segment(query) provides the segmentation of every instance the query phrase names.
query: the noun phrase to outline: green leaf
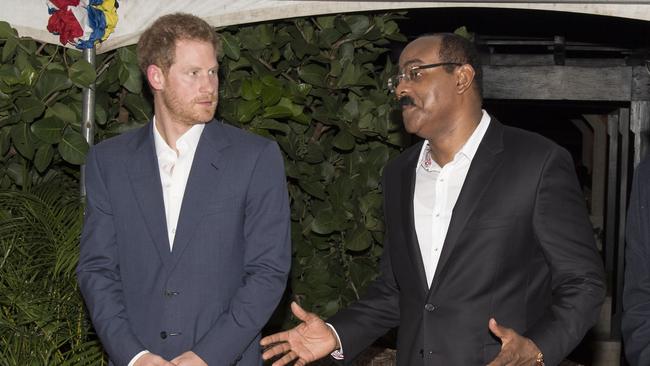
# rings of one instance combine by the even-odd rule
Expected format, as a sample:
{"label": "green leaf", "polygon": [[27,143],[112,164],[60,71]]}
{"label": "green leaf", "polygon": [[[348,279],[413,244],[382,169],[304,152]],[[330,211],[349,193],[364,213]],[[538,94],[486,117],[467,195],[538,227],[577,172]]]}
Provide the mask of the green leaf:
{"label": "green leaf", "polygon": [[263,86],[260,80],[256,78],[254,79],[249,79],[242,80],[241,91],[241,95],[243,99],[249,101],[257,99],[261,92]]}
{"label": "green leaf", "polygon": [[151,105],[147,101],[142,95],[132,94],[127,94],[124,100],[124,105],[129,111],[132,115],[134,120],[138,122],[145,122],[151,119],[152,114]]}
{"label": "green leaf", "polygon": [[46,117],[54,116],[68,124],[74,124],[78,123],[76,114],[72,108],[62,103],[57,103],[50,107],[49,107],[46,113]]}
{"label": "green leaf", "polygon": [[62,139],[58,146],[58,150],[64,160],[75,165],[80,165],[84,163],[89,146],[85,139],[75,130],[68,128],[64,134]]}
{"label": "green leaf", "polygon": [[3,47],[2,52],[2,57],[1,59],[3,63],[7,63],[13,56],[16,48],[18,44],[18,40],[16,38],[10,37],[12,38],[8,38]]}
{"label": "green leaf", "polygon": [[308,181],[304,178],[298,181],[298,185],[306,192],[310,195],[325,201],[326,197],[325,189],[323,184],[319,182]]}
{"label": "green leaf", "polygon": [[338,221],[334,212],[330,209],[325,209],[318,212],[315,217],[311,224],[311,229],[315,232],[319,234],[326,235],[331,233],[339,229],[338,225]]}
{"label": "green leaf", "polygon": [[0,127],[11,125],[18,123],[21,119],[21,114],[15,113],[13,113],[7,116],[1,117],[0,118]]}
{"label": "green leaf", "polygon": [[337,84],[338,87],[342,87],[356,85],[361,75],[361,71],[357,65],[350,63],[343,68],[342,74],[339,78]]}
{"label": "green leaf", "polygon": [[34,165],[37,170],[41,173],[45,172],[52,160],[54,155],[54,150],[51,145],[47,144],[45,145],[41,145],[36,151],[34,159]]}
{"label": "green leaf", "polygon": [[256,127],[265,129],[269,130],[273,130],[281,132],[285,134],[289,134],[290,130],[289,126],[285,123],[282,123],[272,119],[266,119],[259,123]]}
{"label": "green leaf", "polygon": [[235,112],[238,122],[243,123],[250,122],[257,113],[261,106],[261,102],[258,100],[244,100],[237,104],[236,112]]}
{"label": "green leaf", "polygon": [[11,129],[11,137],[13,144],[20,154],[27,159],[31,160],[34,156],[35,148],[33,138],[28,123],[20,123],[15,125]]}
{"label": "green leaf", "polygon": [[264,106],[270,106],[274,105],[279,102],[283,94],[283,88],[273,85],[264,85],[261,90],[262,102]]}
{"label": "green leaf", "polygon": [[136,94],[140,94],[142,90],[142,75],[140,70],[136,64],[132,64],[122,63],[119,69],[119,79],[121,84],[130,92]]}
{"label": "green leaf", "polygon": [[304,161],[312,164],[321,163],[324,159],[324,154],[323,147],[316,143],[312,143],[307,146],[307,153],[303,157]]}
{"label": "green leaf", "polygon": [[358,37],[362,35],[367,31],[370,26],[370,21],[368,16],[362,15],[352,15],[344,17],[350,29],[353,36]]}
{"label": "green leaf", "polygon": [[137,55],[134,47],[122,47],[117,50],[117,54],[120,60],[124,63],[134,64],[137,65],[138,63]]}
{"label": "green leaf", "polygon": [[16,37],[16,33],[15,31],[8,22],[4,21],[0,21],[0,39],[5,39],[14,38]]}
{"label": "green leaf", "polygon": [[45,108],[45,104],[38,99],[32,96],[28,96],[30,97],[18,98],[16,101],[16,105],[18,109],[21,114],[21,118],[24,122],[29,123],[42,115]]}
{"label": "green leaf", "polygon": [[230,33],[225,32],[221,34],[222,48],[226,56],[236,61],[240,59],[241,49],[240,45],[239,40],[231,35]]}
{"label": "green leaf", "polygon": [[7,126],[0,129],[0,156],[2,156],[6,154],[9,149],[11,145],[11,128]]}
{"label": "green leaf", "polygon": [[36,95],[40,100],[44,101],[52,94],[57,91],[62,90],[69,89],[72,85],[72,83],[68,77],[63,71],[55,70],[49,70],[41,74],[35,86]]}
{"label": "green leaf", "polygon": [[334,137],[333,144],[336,148],[346,151],[351,150],[355,147],[355,138],[351,134],[344,130],[340,130],[338,134]]}
{"label": "green leaf", "polygon": [[6,170],[7,175],[9,175],[13,181],[14,181],[17,186],[23,186],[24,183],[23,178],[23,169],[21,165],[16,163],[10,163]]}
{"label": "green leaf", "polygon": [[69,77],[72,82],[81,87],[90,87],[96,78],[96,72],[94,67],[84,59],[78,61],[71,65],[68,71]]}
{"label": "green leaf", "polygon": [[107,122],[108,117],[107,112],[103,104],[96,104],[95,107],[95,119],[97,124],[101,126],[105,125]]}
{"label": "green leaf", "polygon": [[325,87],[325,80],[328,72],[324,67],[314,64],[309,64],[305,66],[298,69],[298,74],[302,80],[310,84],[322,87]]}
{"label": "green leaf", "polygon": [[56,117],[52,116],[37,121],[31,125],[31,130],[33,134],[41,140],[47,143],[52,144],[59,143],[63,135],[63,131],[67,123]]}
{"label": "green leaf", "polygon": [[370,247],[373,241],[370,232],[363,227],[359,227],[350,233],[346,235],[345,240],[345,245],[346,249],[354,251],[361,251],[365,250]]}

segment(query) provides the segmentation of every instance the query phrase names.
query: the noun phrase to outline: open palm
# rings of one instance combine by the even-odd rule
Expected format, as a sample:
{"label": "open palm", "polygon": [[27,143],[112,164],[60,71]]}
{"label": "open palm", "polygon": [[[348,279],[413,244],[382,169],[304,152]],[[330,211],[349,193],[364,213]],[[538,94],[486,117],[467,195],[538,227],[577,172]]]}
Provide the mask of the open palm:
{"label": "open palm", "polygon": [[274,362],[271,366],[282,366],[296,360],[295,365],[302,366],[326,356],[337,348],[337,339],[330,327],[315,314],[306,311],[300,307],[297,303],[293,302],[291,306],[292,311],[295,316],[302,321],[299,325],[289,330],[271,335],[263,338],[260,343],[263,347],[267,347],[262,355],[265,360],[272,358],[278,355],[284,355]]}

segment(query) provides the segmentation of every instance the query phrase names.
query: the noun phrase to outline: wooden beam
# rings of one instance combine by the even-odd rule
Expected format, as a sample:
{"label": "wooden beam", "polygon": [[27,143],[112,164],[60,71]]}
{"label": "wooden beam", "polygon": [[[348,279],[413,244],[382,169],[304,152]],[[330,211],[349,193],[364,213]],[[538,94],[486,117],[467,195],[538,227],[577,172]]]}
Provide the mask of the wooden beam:
{"label": "wooden beam", "polygon": [[561,100],[600,101],[631,101],[632,67],[592,67],[570,66],[484,66],[484,98],[489,99]]}
{"label": "wooden beam", "polygon": [[639,66],[633,68],[632,88],[632,96],[631,100],[636,101],[645,101],[650,100],[650,63],[645,66]]}
{"label": "wooden beam", "polygon": [[631,101],[630,124],[630,129],[634,135],[634,167],[646,156],[649,142],[650,126],[650,101]]}

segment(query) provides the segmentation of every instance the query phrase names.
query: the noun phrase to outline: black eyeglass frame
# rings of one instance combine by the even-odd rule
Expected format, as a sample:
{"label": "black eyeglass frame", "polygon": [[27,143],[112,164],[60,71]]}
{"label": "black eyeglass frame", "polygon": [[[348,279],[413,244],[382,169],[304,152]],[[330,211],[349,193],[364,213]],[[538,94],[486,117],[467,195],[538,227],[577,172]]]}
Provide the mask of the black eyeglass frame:
{"label": "black eyeglass frame", "polygon": [[387,85],[388,89],[391,93],[395,93],[396,88],[403,79],[412,80],[410,76],[407,77],[407,73],[411,73],[418,70],[433,68],[443,66],[462,66],[462,63],[452,62],[441,62],[443,63],[438,63],[419,65],[411,67],[406,71],[403,71],[392,77],[387,80]]}

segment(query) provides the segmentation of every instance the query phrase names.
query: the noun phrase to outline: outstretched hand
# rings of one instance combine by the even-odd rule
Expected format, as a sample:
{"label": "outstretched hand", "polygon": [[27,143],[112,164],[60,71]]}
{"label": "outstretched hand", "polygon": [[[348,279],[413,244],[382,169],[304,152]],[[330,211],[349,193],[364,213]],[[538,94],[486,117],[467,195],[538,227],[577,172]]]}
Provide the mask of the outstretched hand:
{"label": "outstretched hand", "polygon": [[491,318],[488,325],[491,332],[501,340],[502,344],[501,351],[493,361],[488,364],[488,366],[525,366],[536,365],[536,361],[540,351],[533,341],[528,338],[522,336],[512,329],[499,325],[495,319]]}
{"label": "outstretched hand", "polygon": [[265,361],[278,355],[284,355],[274,362],[271,366],[282,366],[296,360],[295,365],[301,366],[324,357],[328,355],[339,347],[336,336],[327,324],[315,314],[308,312],[303,309],[296,303],[292,301],[291,306],[292,312],[298,319],[302,321],[299,325],[289,330],[264,337],[260,342],[262,347],[266,347],[262,356]]}

